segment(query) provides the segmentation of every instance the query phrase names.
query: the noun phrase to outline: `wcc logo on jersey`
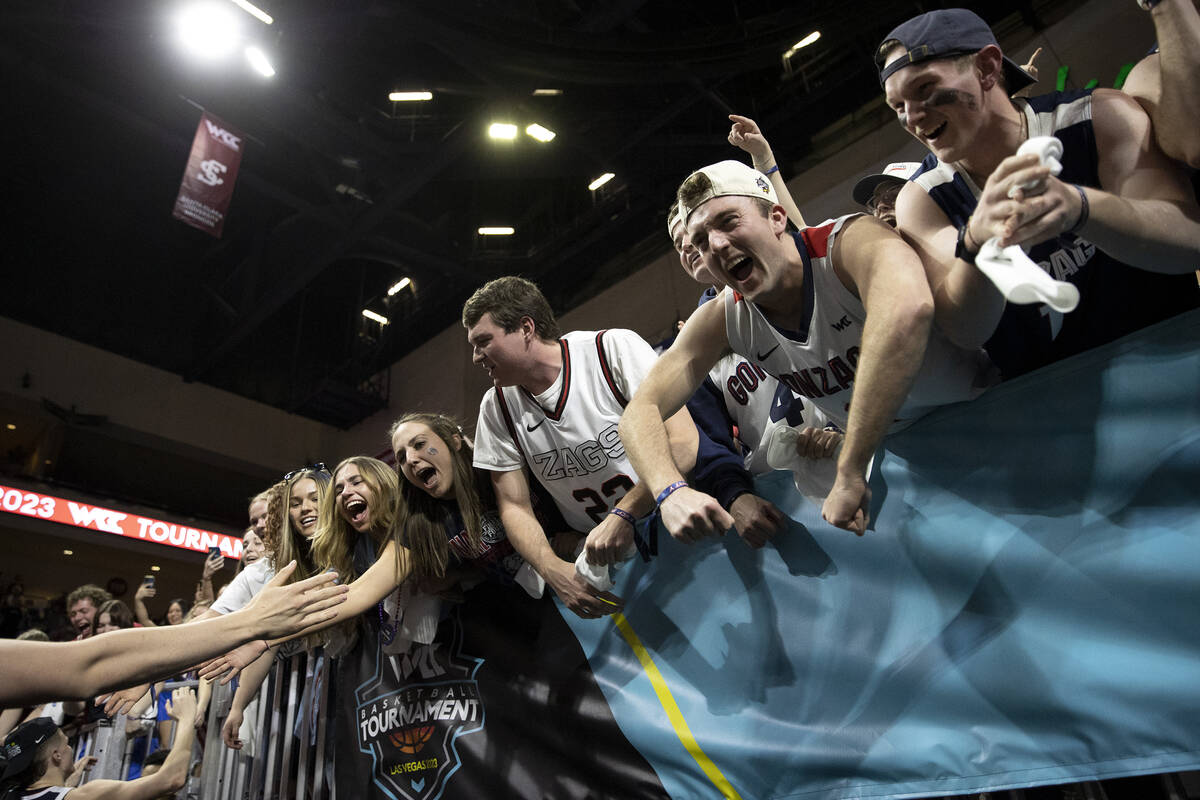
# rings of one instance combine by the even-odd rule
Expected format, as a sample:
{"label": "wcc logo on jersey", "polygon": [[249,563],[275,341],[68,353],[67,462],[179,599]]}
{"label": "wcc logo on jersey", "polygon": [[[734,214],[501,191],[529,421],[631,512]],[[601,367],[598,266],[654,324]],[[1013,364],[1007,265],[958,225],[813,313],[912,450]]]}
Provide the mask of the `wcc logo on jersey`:
{"label": "wcc logo on jersey", "polygon": [[355,690],[355,720],[360,750],[373,756],[372,781],[396,800],[435,800],[461,765],[457,747],[457,738],[482,730],[484,723],[484,705],[475,676],[484,660],[461,654],[462,631],[457,610],[442,625],[436,641],[429,645],[415,643],[401,656],[383,656],[377,675]]}

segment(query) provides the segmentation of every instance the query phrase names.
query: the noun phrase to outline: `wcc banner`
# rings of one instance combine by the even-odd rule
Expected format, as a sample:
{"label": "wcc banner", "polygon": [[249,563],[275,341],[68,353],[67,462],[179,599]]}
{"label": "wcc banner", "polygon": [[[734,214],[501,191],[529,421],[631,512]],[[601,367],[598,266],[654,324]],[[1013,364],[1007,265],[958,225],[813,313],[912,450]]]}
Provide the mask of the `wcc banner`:
{"label": "wcc banner", "polygon": [[[613,589],[627,601],[623,617],[584,621],[558,606],[583,648],[618,724],[673,798],[719,797],[820,799],[925,797],[1200,768],[1200,312],[1193,312],[1000,386],[973,402],[942,409],[884,441],[871,479],[873,528],[862,538],[831,527],[791,487],[791,474],[776,472],[759,481],[758,490],[791,517],[790,527],[763,550],[753,551],[732,535],[687,547],[659,531],[659,556],[649,564],[630,562]],[[579,757],[587,757],[594,743],[580,741]]]}
{"label": "wcc banner", "polygon": [[218,238],[222,233],[226,214],[231,200],[244,146],[244,136],[208,112],[203,112],[197,129],[174,208],[173,216],[185,223]]}

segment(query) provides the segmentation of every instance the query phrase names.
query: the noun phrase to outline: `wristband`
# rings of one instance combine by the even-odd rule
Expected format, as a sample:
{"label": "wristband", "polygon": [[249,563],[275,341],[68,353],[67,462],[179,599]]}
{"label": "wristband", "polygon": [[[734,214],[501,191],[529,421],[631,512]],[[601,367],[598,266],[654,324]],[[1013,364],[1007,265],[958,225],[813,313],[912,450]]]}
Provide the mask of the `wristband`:
{"label": "wristband", "polygon": [[637,520],[635,516],[627,511],[618,507],[614,507],[608,511],[608,515],[614,515],[624,520],[636,529],[637,524]]}
{"label": "wristband", "polygon": [[969,217],[965,224],[959,228],[956,246],[954,254],[956,258],[973,263],[979,252],[978,247],[973,250],[969,247],[968,239],[973,239],[969,233],[969,226],[972,218]]}
{"label": "wristband", "polygon": [[779,172],[779,168],[778,164],[777,164],[768,169],[763,172],[764,175],[769,176],[775,173]]}
{"label": "wristband", "polygon": [[1081,202],[1080,216],[1075,223],[1067,232],[1073,234],[1080,230],[1088,221],[1090,214],[1090,204],[1083,187],[1075,184],[1074,187],[1079,194]]}
{"label": "wristband", "polygon": [[1150,11],[1162,1],[1160,0],[1137,0],[1138,4],[1143,10]]}
{"label": "wristband", "polygon": [[672,494],[679,489],[688,487],[687,481],[678,481],[669,485],[659,493],[655,500],[656,505],[659,506]]}

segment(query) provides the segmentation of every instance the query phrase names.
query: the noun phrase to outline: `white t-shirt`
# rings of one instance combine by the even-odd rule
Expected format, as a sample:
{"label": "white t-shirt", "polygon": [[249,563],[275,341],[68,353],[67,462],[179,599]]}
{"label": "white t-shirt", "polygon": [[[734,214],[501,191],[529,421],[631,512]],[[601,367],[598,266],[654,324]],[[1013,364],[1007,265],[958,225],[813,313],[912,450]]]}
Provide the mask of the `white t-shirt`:
{"label": "white t-shirt", "polygon": [[261,558],[240,572],[213,603],[210,609],[221,614],[233,613],[245,607],[275,575],[275,570],[268,558]]}
{"label": "white t-shirt", "polygon": [[503,473],[527,466],[532,474],[547,490],[570,527],[583,533],[592,529],[637,481],[616,428],[625,406],[658,358],[652,348],[637,334],[624,328],[597,332],[579,331],[566,334],[559,342],[564,362],[558,378],[547,390],[536,396],[517,386],[488,390],[481,401],[475,441],[474,467]]}

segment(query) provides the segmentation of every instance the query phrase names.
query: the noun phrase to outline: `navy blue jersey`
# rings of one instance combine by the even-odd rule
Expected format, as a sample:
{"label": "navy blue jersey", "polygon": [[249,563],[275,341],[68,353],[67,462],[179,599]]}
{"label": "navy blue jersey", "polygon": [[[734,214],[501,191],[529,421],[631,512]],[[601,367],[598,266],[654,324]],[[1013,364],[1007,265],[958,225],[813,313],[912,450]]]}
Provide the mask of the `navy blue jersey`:
{"label": "navy blue jersey", "polygon": [[[1081,300],[1076,310],[1064,316],[1044,306],[1008,304],[997,327],[984,348],[1007,379],[1102,344],[1159,321],[1200,306],[1200,293],[1195,274],[1167,275],[1150,272],[1119,262],[1079,236],[1064,234],[1035,246],[1029,252],[1031,258],[1057,280],[1069,281],[1079,289]],[[1058,177],[1065,182],[1102,189],[1098,173],[1098,157],[1091,115],[1091,90],[1053,93],[1015,102],[1026,116],[1030,137],[1054,135],[1063,143],[1062,172]],[[956,228],[962,226],[976,207],[979,190],[964,173],[928,154],[911,180],[924,188]]]}

